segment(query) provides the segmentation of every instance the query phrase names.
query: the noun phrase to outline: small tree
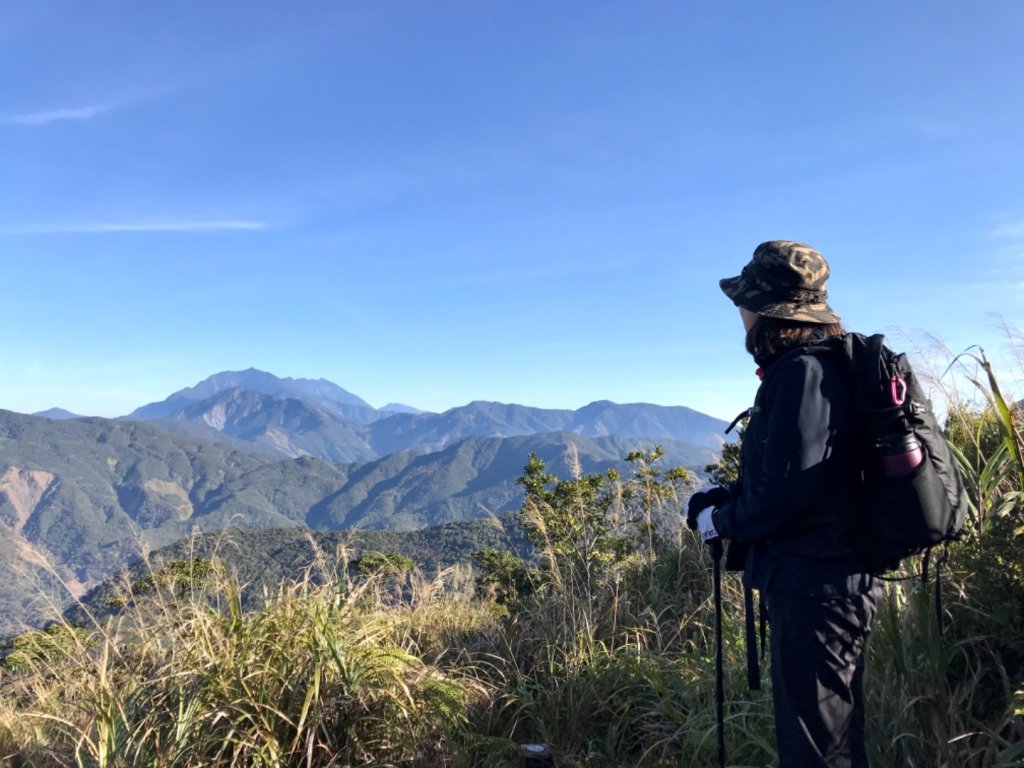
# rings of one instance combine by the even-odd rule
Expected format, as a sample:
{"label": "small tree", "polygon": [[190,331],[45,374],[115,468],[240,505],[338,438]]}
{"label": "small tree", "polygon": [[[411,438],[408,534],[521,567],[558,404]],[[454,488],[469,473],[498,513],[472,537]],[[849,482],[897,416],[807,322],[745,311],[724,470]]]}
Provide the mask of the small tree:
{"label": "small tree", "polygon": [[86,630],[64,623],[50,624],[45,630],[29,630],[7,641],[0,649],[0,667],[12,672],[28,673],[35,670],[52,668],[71,655],[77,649],[89,646],[92,642]]}
{"label": "small tree", "polygon": [[150,573],[134,583],[133,588],[136,593],[144,593],[154,590],[164,590],[174,597],[179,598],[191,593],[204,591],[214,576],[224,574],[225,570],[224,564],[217,559],[194,558],[186,560],[173,560],[166,562],[160,570]]}
{"label": "small tree", "polygon": [[398,576],[413,571],[416,567],[416,563],[410,558],[399,553],[390,553],[386,554],[374,551],[370,551],[363,554],[351,563],[351,567],[360,575],[366,577],[375,575]]}
{"label": "small tree", "polygon": [[540,553],[542,575],[553,588],[566,592],[571,591],[592,602],[621,575],[619,565],[639,554],[651,555],[661,531],[666,526],[679,527],[682,490],[693,483],[692,476],[685,468],[677,467],[664,472],[653,465],[665,454],[659,445],[652,450],[632,452],[625,457],[634,467],[632,476],[624,481],[616,470],[611,469],[602,474],[584,475],[577,460],[572,461],[572,478],[562,480],[547,472],[542,460],[532,453],[519,481],[526,492],[520,515],[527,537]]}
{"label": "small tree", "polygon": [[499,605],[512,606],[518,603],[520,599],[532,593],[539,578],[539,574],[537,570],[528,566],[522,559],[510,551],[493,548],[484,548],[473,553],[472,557],[477,570],[475,581],[475,592],[478,597],[492,596]]}
{"label": "small tree", "polygon": [[723,444],[720,460],[704,467],[711,484],[724,486],[737,481],[740,475],[742,441],[745,434],[748,418],[744,417],[738,425],[738,441]]}
{"label": "small tree", "polygon": [[540,567],[530,567],[521,557],[507,551],[486,548],[473,554],[478,570],[476,579],[477,595],[494,594],[498,603],[512,606],[541,587],[584,598],[585,604],[594,605],[620,577],[622,563],[639,555],[651,557],[664,528],[678,529],[683,491],[694,485],[694,478],[683,466],[661,471],[654,464],[665,455],[658,445],[652,450],[630,452],[625,459],[633,465],[632,477],[624,481],[616,469],[585,476],[576,457],[571,457],[572,477],[561,480],[548,471],[543,461],[532,452],[518,482],[526,491],[519,515],[528,541],[536,548]]}

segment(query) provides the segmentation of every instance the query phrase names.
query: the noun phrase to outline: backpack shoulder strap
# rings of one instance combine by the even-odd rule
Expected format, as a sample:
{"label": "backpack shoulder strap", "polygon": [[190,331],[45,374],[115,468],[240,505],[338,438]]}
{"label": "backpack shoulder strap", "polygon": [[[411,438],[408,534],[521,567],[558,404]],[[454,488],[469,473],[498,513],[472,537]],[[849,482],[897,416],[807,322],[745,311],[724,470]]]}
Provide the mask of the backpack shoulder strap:
{"label": "backpack shoulder strap", "polygon": [[[844,368],[854,373],[857,372],[855,348],[858,343],[857,339],[869,341],[860,334],[850,333],[845,334],[798,346],[788,350],[779,356],[774,362],[769,370],[773,369],[780,363],[786,360],[803,355],[819,355],[836,357],[843,361]],[[882,335],[877,335],[878,345],[880,348]],[[871,337],[872,341],[877,337]]]}
{"label": "backpack shoulder strap", "polygon": [[883,368],[892,354],[884,343],[885,338],[883,334],[875,334],[868,336],[852,331],[820,342],[800,347],[790,351],[797,354],[808,354],[829,355],[840,360],[852,383],[855,397],[862,408],[880,407],[876,402],[880,391],[879,384],[883,377]]}

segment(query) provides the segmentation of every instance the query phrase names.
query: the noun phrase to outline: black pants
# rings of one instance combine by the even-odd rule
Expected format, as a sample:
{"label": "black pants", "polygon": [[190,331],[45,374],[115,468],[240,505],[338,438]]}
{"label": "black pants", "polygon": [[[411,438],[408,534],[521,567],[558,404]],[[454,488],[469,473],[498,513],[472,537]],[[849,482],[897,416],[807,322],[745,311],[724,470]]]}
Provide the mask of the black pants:
{"label": "black pants", "polygon": [[862,584],[845,595],[819,595],[795,594],[769,589],[766,596],[770,630],[770,663],[780,768],[869,768],[864,741],[865,718],[863,695],[864,652],[882,593],[882,586],[875,580],[865,576]]}

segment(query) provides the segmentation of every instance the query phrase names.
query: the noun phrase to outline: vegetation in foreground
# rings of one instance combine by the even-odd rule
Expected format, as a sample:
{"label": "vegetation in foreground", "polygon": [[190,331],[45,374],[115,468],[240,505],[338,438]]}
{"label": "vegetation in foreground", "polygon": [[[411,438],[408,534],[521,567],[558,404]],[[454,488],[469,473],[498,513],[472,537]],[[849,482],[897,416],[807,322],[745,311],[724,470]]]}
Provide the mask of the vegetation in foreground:
{"label": "vegetation in foreground", "polygon": [[[520,518],[537,554],[527,561],[497,547],[477,553],[477,571],[455,566],[427,581],[400,558],[379,555],[350,568],[343,552],[323,554],[306,573],[263,595],[259,610],[243,611],[243,585],[216,559],[184,559],[165,564],[147,579],[127,585],[122,612],[82,628],[59,623],[11,642],[0,670],[0,756],[14,766],[516,766],[522,742],[544,742],[563,766],[706,766],[715,764],[710,563],[696,538],[676,525],[691,479],[683,470],[660,471],[657,451],[632,453],[633,476],[579,474],[559,482],[532,456],[520,480],[527,494]],[[1024,474],[1020,410],[1006,403],[993,376],[980,381],[989,400],[980,407],[950,403],[949,429],[970,487],[972,508],[964,540],[949,548],[942,584],[945,633],[935,619],[934,579],[893,581],[869,647],[869,745],[876,768],[1007,768],[1024,766]],[[732,766],[771,766],[775,760],[769,691],[745,690],[741,597],[733,581],[726,584],[727,745]]]}

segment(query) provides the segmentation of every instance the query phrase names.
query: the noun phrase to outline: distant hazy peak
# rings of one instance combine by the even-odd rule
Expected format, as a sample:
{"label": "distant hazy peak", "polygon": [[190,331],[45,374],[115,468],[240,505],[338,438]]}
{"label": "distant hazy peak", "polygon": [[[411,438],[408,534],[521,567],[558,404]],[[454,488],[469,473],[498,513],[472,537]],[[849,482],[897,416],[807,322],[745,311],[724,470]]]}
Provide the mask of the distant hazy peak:
{"label": "distant hazy peak", "polygon": [[238,387],[263,394],[279,397],[307,398],[311,397],[322,398],[340,404],[372,409],[370,405],[360,398],[326,379],[280,378],[270,373],[253,368],[240,371],[224,371],[211,376],[192,387],[183,389],[171,395],[169,399],[179,399],[202,400],[224,391]]}
{"label": "distant hazy peak", "polygon": [[243,371],[225,371],[212,375],[194,386],[179,390],[160,402],[152,403],[138,408],[125,418],[139,420],[178,418],[185,410],[213,400],[221,400],[227,393],[237,400],[242,398],[242,392],[255,396],[306,403],[311,407],[360,423],[368,423],[380,418],[381,414],[362,399],[327,380],[280,378],[264,371],[251,368]]}
{"label": "distant hazy peak", "polygon": [[397,413],[420,414],[425,412],[414,407],[399,403],[389,403],[379,409],[381,412]]}
{"label": "distant hazy peak", "polygon": [[53,420],[64,420],[81,418],[83,417],[79,415],[58,407],[54,407],[43,411],[36,412],[30,415],[46,418]]}

